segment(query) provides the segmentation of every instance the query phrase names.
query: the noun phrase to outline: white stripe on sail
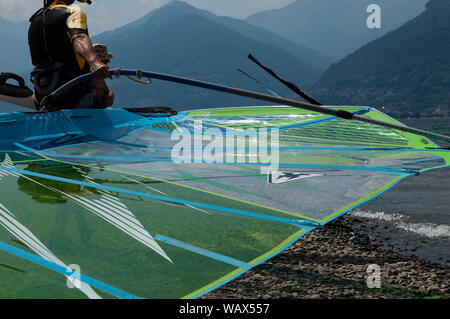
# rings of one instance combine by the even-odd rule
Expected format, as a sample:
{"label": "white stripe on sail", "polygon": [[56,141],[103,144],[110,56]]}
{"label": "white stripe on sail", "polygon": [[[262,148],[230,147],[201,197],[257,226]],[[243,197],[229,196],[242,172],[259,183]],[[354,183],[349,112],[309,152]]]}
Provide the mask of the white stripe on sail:
{"label": "white stripe on sail", "polygon": [[6,153],[5,156],[4,160],[0,166],[0,177],[13,176],[18,176],[18,174],[16,173],[1,169],[1,167],[10,168],[14,168],[14,165],[8,153]]}
{"label": "white stripe on sail", "polygon": [[32,157],[32,156],[22,152],[16,151],[15,152],[15,153],[28,157]]}
{"label": "white stripe on sail", "polygon": [[0,167],[0,171],[6,175],[4,176],[8,176],[21,177],[21,175],[14,172],[9,172],[11,171],[2,170]]}
{"label": "white stripe on sail", "polygon": [[75,202],[76,201],[89,210],[105,220],[112,224],[116,227],[120,229],[133,238],[137,240],[153,250],[169,261],[172,262],[171,260],[154,239],[145,229],[135,217],[132,225],[130,221],[119,214],[111,211],[113,209],[108,210],[103,206],[100,205],[98,201],[90,201],[86,199],[79,197],[74,197]]}
{"label": "white stripe on sail", "polygon": [[102,196],[102,197],[99,201],[105,204],[106,205],[111,206],[127,214],[132,214],[125,205],[124,205],[120,202],[116,201],[114,202],[110,201],[110,199],[104,196]]}
{"label": "white stripe on sail", "polygon": [[109,200],[110,202],[114,202],[115,204],[124,208],[127,209],[127,206],[120,201],[118,197],[113,196],[110,194],[103,191],[104,192],[99,192],[102,194],[102,198],[106,199],[104,200]]}
{"label": "white stripe on sail", "polygon": [[12,168],[13,166],[14,168],[14,165],[8,153],[6,153],[5,156],[4,160],[2,164],[3,166]]}
{"label": "white stripe on sail", "polygon": [[101,200],[113,205],[117,206],[117,207],[125,210],[126,211],[131,213],[128,209],[126,205],[121,202],[119,198],[113,196],[108,192],[103,190],[99,190],[99,193],[102,194],[102,198]]}
{"label": "white stripe on sail", "polygon": [[[45,259],[61,266],[65,268],[70,268],[56,257],[32,232],[19,222],[13,218],[13,214],[4,206],[0,203],[0,223],[4,228],[27,246],[41,257]],[[92,299],[102,299],[90,286],[82,282],[81,282],[78,289],[84,293],[88,297]],[[73,286],[77,287],[75,279],[69,276],[65,276],[75,285]]]}
{"label": "white stripe on sail", "polygon": [[94,200],[90,201],[85,199],[82,199],[90,204],[94,205],[108,215],[115,219],[119,221],[119,224],[123,224],[131,228],[136,230],[146,236],[149,235],[145,230],[143,226],[137,219],[133,218],[129,214],[119,211],[108,205],[103,204],[100,200]]}
{"label": "white stripe on sail", "polygon": [[21,240],[30,244],[35,252],[42,256],[43,255],[50,255],[51,253],[44,245],[39,243],[35,241],[36,239],[34,235],[26,228],[21,224],[20,224],[10,215],[8,210],[4,206],[0,204],[0,225],[1,225],[18,238],[22,239]]}
{"label": "white stripe on sail", "polygon": [[165,196],[169,196],[167,194],[157,189],[151,187],[142,183],[142,182],[137,181],[129,177],[122,175],[120,176],[122,177],[138,184],[142,185],[147,188],[159,193]]}
{"label": "white stripe on sail", "polygon": [[187,206],[195,210],[196,210],[200,211],[209,215],[211,215],[213,214],[209,212],[194,206],[188,204],[184,204]]}

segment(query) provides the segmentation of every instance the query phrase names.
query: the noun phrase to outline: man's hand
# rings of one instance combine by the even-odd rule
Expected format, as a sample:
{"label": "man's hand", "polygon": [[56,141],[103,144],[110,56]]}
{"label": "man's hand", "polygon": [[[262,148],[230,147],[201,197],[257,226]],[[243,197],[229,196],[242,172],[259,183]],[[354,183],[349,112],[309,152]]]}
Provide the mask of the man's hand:
{"label": "man's hand", "polygon": [[103,79],[94,78],[93,81],[94,88],[93,90],[93,94],[94,96],[102,107],[109,107],[113,105],[115,96],[113,92],[110,90],[106,84],[105,80]]}
{"label": "man's hand", "polygon": [[99,79],[111,78],[110,74],[109,73],[109,67],[103,63],[100,59],[99,60],[98,58],[90,63],[89,62],[90,67],[90,71],[94,74],[94,78]]}

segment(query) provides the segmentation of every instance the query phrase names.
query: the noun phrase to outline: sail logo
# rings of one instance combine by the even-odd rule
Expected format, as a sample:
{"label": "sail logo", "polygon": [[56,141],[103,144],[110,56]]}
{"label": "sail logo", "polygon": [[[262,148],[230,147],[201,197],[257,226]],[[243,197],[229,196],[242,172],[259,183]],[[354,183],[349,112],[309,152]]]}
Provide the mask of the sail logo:
{"label": "sail logo", "polygon": [[380,29],[381,27],[381,7],[377,4],[370,4],[367,8],[367,13],[371,13],[367,19],[366,23],[368,28],[371,29]]}
{"label": "sail logo", "polygon": [[172,161],[177,164],[186,163],[205,163],[210,164],[214,163],[231,164],[253,164],[261,166],[261,172],[264,174],[271,171],[276,171],[279,166],[279,132],[278,128],[265,129],[252,129],[240,130],[229,128],[223,129],[216,127],[205,127],[202,121],[194,121],[193,130],[182,129],[172,131],[171,140],[178,142],[172,147],[171,154]]}
{"label": "sail logo", "polygon": [[316,174],[297,172],[290,172],[272,171],[267,174],[267,183],[272,184],[280,184],[306,179],[323,176],[326,174]]}

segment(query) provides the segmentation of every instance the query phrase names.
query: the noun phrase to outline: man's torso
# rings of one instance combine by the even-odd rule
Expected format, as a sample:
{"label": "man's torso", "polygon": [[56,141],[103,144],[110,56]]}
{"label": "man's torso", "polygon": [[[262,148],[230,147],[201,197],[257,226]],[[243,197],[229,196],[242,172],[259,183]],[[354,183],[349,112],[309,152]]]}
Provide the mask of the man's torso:
{"label": "man's torso", "polygon": [[87,22],[86,16],[82,9],[76,6],[67,6],[63,1],[55,1],[45,10],[39,11],[30,19],[31,23],[29,31],[29,42],[33,65],[39,68],[45,68],[57,62],[64,64],[64,69],[79,74],[88,72],[89,68],[85,60],[75,52],[71,40],[72,36],[79,34],[84,34],[88,35]]}

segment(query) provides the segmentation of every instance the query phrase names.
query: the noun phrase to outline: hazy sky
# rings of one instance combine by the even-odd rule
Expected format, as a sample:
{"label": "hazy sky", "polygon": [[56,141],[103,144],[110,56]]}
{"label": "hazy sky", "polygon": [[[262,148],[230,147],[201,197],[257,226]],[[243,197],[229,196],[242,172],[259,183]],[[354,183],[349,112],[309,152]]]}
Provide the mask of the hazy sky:
{"label": "hazy sky", "polygon": [[[82,5],[88,14],[88,20],[91,34],[96,34],[103,31],[113,29],[135,20],[152,10],[170,1],[168,0],[93,0],[93,6]],[[260,11],[282,7],[296,0],[185,0],[190,4],[202,9],[205,9],[219,15],[225,15],[237,18],[245,18],[249,15]],[[42,6],[43,0],[0,0],[0,16],[9,20],[16,21],[22,21],[28,19],[36,10]]]}

